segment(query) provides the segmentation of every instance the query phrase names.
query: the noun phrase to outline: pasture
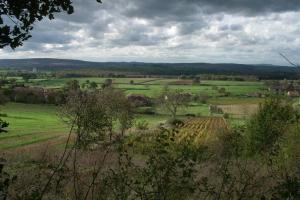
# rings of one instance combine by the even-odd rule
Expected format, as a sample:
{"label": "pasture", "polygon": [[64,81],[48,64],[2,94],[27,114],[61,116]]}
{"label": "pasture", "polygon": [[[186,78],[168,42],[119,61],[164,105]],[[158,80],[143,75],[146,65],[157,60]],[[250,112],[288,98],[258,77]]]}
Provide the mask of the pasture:
{"label": "pasture", "polygon": [[68,128],[60,119],[58,115],[58,108],[54,106],[44,105],[18,104],[19,103],[9,103],[2,107],[1,108],[1,113],[5,113],[7,116],[2,118],[7,121],[10,125],[8,129],[8,133],[4,133],[0,135],[0,149],[10,149],[34,144],[46,141],[55,140],[58,138],[64,137],[67,132]]}

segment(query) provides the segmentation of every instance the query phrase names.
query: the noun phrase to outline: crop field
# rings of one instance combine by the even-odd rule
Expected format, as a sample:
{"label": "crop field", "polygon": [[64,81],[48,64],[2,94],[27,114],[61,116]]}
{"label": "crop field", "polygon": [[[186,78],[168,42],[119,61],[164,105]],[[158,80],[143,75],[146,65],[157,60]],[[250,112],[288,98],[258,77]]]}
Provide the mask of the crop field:
{"label": "crop field", "polygon": [[184,124],[179,130],[178,136],[177,138],[178,142],[183,142],[187,141],[192,143],[193,144],[202,144],[212,140],[216,139],[217,135],[218,134],[228,130],[228,128],[227,123],[225,119],[220,117],[204,117],[200,118],[195,118],[187,120]]}

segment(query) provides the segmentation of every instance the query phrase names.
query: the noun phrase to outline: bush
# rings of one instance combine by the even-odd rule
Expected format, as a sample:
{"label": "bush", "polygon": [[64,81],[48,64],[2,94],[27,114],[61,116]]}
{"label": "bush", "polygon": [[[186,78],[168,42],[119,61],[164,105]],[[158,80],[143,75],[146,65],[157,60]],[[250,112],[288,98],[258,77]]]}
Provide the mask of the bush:
{"label": "bush", "polygon": [[7,128],[9,126],[9,122],[8,124],[7,122],[2,120],[1,118],[0,120],[0,133],[3,132],[8,132],[4,129]]}
{"label": "bush", "polygon": [[167,125],[176,126],[180,126],[184,124],[184,122],[182,120],[178,119],[171,118],[167,120],[166,123]]}
{"label": "bush", "polygon": [[184,116],[191,117],[196,117],[196,114],[193,114],[189,113]]}
{"label": "bush", "polygon": [[229,113],[224,113],[223,116],[225,119],[229,119],[230,117]]}
{"label": "bush", "polygon": [[156,114],[154,110],[151,108],[147,108],[143,110],[142,113],[142,114],[151,115],[155,115]]}
{"label": "bush", "polygon": [[296,118],[296,114],[294,108],[290,104],[280,97],[272,97],[266,100],[264,104],[260,106],[259,110],[250,120],[247,125],[248,130],[247,137],[248,149],[251,154],[256,153],[269,152],[275,149],[274,147],[287,131],[289,131],[290,126],[295,122]]}
{"label": "bush", "polygon": [[194,101],[204,104],[206,104],[207,103],[209,99],[209,95],[204,93],[199,94],[194,96]]}
{"label": "bush", "polygon": [[11,183],[11,179],[9,174],[5,172],[4,171],[4,165],[6,161],[2,158],[0,156],[0,199],[5,199],[3,200],[7,199],[9,188]]}
{"label": "bush", "polygon": [[127,97],[130,102],[136,107],[141,107],[152,106],[153,104],[152,99],[144,95],[138,94],[129,94]]}
{"label": "bush", "polygon": [[136,122],[135,127],[140,130],[148,130],[149,128],[149,123],[147,121],[144,120]]}
{"label": "bush", "polygon": [[26,103],[38,104],[45,103],[44,89],[43,88],[19,87],[14,87],[11,94],[11,100],[15,102]]}
{"label": "bush", "polygon": [[177,152],[173,152],[176,145],[173,132],[161,131],[153,138],[152,147],[145,157],[145,161],[143,165],[137,165],[133,162],[133,158],[129,153],[127,146],[121,146],[118,161],[119,165],[108,170],[102,177],[104,177],[102,182],[95,191],[98,199],[146,199],[144,200],[161,199],[170,200],[174,199],[179,200],[190,199],[196,190],[197,184],[194,178],[197,176],[196,171],[196,164],[193,155],[194,152],[188,150],[188,146]]}

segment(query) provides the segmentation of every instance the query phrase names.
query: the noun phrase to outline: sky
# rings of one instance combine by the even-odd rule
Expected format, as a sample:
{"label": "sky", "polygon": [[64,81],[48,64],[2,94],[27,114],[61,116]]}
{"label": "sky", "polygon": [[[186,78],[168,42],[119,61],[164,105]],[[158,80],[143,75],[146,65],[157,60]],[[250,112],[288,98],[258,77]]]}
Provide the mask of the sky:
{"label": "sky", "polygon": [[283,58],[278,55],[282,53],[296,63],[300,63],[300,0],[104,0],[102,5],[93,0],[73,0],[75,11],[71,16],[64,13],[57,14],[55,20],[44,20],[35,24],[31,39],[25,42],[23,46],[14,51],[8,48],[0,50],[0,58],[63,58],[105,62],[107,61],[168,62],[172,63],[181,62],[187,63],[194,62],[227,63],[266,64],[287,65]]}

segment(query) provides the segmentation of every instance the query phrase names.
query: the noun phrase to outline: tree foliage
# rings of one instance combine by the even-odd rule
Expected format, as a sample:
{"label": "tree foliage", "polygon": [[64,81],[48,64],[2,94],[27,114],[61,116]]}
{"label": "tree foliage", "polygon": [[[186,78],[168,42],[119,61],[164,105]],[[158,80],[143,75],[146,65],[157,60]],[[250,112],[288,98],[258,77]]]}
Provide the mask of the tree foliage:
{"label": "tree foliage", "polygon": [[122,91],[110,88],[107,88],[103,90],[96,90],[88,91],[74,90],[70,91],[67,98],[66,103],[62,108],[62,119],[75,128],[77,136],[77,142],[85,147],[90,144],[103,140],[106,135],[108,134],[111,140],[113,134],[119,124],[120,135],[123,135],[126,130],[132,126],[133,118],[134,118],[131,104],[130,103]]}
{"label": "tree foliage", "polygon": [[[71,0],[2,0],[0,4],[0,48],[5,48],[3,47],[9,46],[13,49],[22,46],[23,42],[31,37],[31,32],[33,29],[36,22],[44,19],[45,18],[52,20],[55,18],[55,14],[61,12],[65,12],[71,14],[75,11]],[[101,1],[97,0],[97,2],[101,3]]]}
{"label": "tree foliage", "polygon": [[177,115],[179,110],[181,110],[187,107],[191,100],[191,96],[189,94],[185,93],[181,90],[172,90],[167,87],[166,87],[161,94],[158,99],[158,103],[161,108],[167,110],[165,111],[169,112],[172,118],[176,118]]}
{"label": "tree foliage", "polygon": [[108,118],[108,131],[111,139],[113,134],[113,130],[117,128],[116,127],[118,124],[121,131],[121,135],[123,135],[126,129],[130,128],[132,126],[134,117],[133,114],[133,107],[129,100],[126,97],[124,93],[120,90],[109,87],[108,87],[99,92],[99,99],[102,99],[106,114]]}
{"label": "tree foliage", "polygon": [[78,91],[71,91],[68,96],[66,104],[61,108],[62,115],[62,119],[72,126],[73,126],[76,131],[76,141],[77,145],[85,147],[91,143],[97,141],[101,140],[103,138],[105,129],[108,123],[108,116],[106,115],[104,105],[100,101],[102,100],[98,98],[97,93],[93,93]]}
{"label": "tree foliage", "polygon": [[64,90],[67,91],[76,91],[80,90],[80,85],[78,80],[70,80],[72,81],[68,81],[65,86]]}
{"label": "tree foliage", "polygon": [[281,97],[275,96],[266,100],[264,104],[260,106],[258,112],[252,117],[248,123],[247,138],[247,142],[249,153],[271,152],[275,146],[278,142],[289,129],[291,124],[295,123],[296,118],[296,114],[293,107],[285,100]]}
{"label": "tree foliage", "polygon": [[[0,133],[7,132],[5,129],[6,128],[9,126],[9,123],[5,121],[0,118]],[[0,93],[0,105],[2,105],[6,103],[7,103],[8,99],[7,98],[2,92],[1,90]]]}
{"label": "tree foliage", "polygon": [[189,150],[189,148],[182,148],[181,151],[175,151],[177,145],[174,139],[175,132],[162,129],[155,137],[153,143],[153,147],[145,159],[145,163],[141,166],[136,164],[133,156],[129,154],[129,150],[127,146],[123,144],[120,145],[118,163],[117,167],[112,168],[102,175],[102,184],[99,185],[99,190],[97,190],[97,195],[98,199],[146,199],[144,200],[161,199],[169,200],[176,199],[180,200],[189,199],[195,191],[197,186],[195,178],[196,176],[196,161],[193,157],[193,151]]}
{"label": "tree foliage", "polygon": [[5,121],[4,122],[1,118],[0,121],[0,133],[3,132],[8,132],[4,129],[7,128],[9,125],[9,123]]}

